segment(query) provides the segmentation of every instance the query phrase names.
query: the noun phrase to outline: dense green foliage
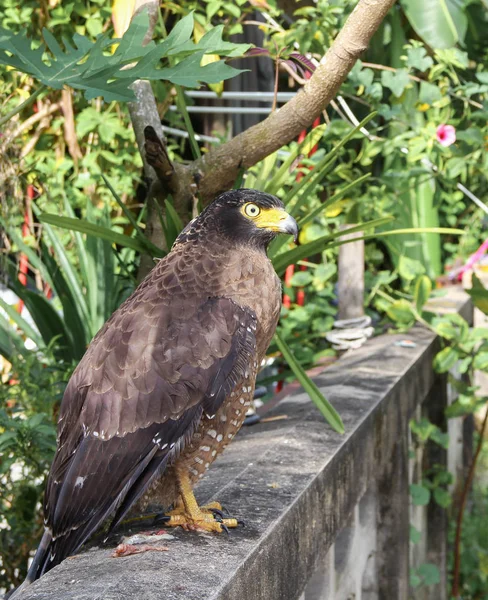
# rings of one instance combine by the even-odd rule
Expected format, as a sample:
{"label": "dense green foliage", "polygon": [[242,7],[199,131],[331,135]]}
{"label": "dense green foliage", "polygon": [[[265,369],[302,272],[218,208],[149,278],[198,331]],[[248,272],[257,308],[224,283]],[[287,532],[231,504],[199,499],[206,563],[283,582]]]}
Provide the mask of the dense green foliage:
{"label": "dense green foliage", "polygon": [[[0,301],[0,354],[7,359],[0,368],[0,475],[2,479],[0,537],[0,588],[19,583],[25,574],[26,559],[41,530],[40,499],[45,475],[55,446],[54,424],[65,381],[93,335],[135,286],[141,254],[162,257],[183,225],[168,199],[160,216],[164,239],[159,249],[144,237],[146,182],[125,102],[133,96],[128,86],[136,76],[151,79],[160,114],[166,124],[185,129],[185,104],[173,113],[168,107],[182,96],[178,86],[197,86],[201,80],[220,92],[223,80],[238,73],[222,60],[243,52],[247,46],[231,43],[228,36],[241,32],[255,8],[243,0],[225,3],[220,0],[163,2],[154,42],[142,48],[145,14],[138,17],[117,47],[111,28],[111,5],[104,0],[71,3],[0,0],[0,227],[0,279],[23,300],[33,320]],[[275,378],[299,377],[306,387],[309,383],[302,370],[333,352],[325,339],[337,312],[336,292],[338,239],[342,224],[355,225],[370,236],[366,245],[366,308],[378,329],[392,325],[405,329],[426,316],[422,309],[446,265],[465,260],[486,237],[486,215],[459,186],[465,186],[476,198],[486,198],[488,190],[488,50],[482,42],[488,19],[483,1],[403,0],[389,14],[364,57],[350,73],[335,104],[327,109],[327,124],[314,129],[302,144],[293,142],[242,174],[240,184],[279,195],[301,224],[300,248],[280,239],[269,250],[280,276],[289,264],[299,265],[284,290],[290,299],[270,354],[289,358]],[[285,18],[277,2],[270,0],[266,11],[275,21],[262,23],[269,60],[286,63],[294,78],[280,77],[279,89],[297,88],[334,39],[354,5],[344,0],[322,0]],[[486,336],[469,329],[453,317],[428,322],[448,343],[435,361],[441,372],[459,361],[465,373],[486,366]],[[477,599],[487,593],[486,574],[487,547],[481,529],[462,569],[467,597]],[[432,473],[411,493],[420,503],[431,498],[449,506],[447,474]],[[451,415],[471,413],[484,402],[467,383]],[[182,163],[191,156],[190,142],[170,137],[167,148],[171,159]],[[439,227],[463,228],[465,235],[432,233],[389,235],[392,229]],[[445,443],[442,433],[423,423],[412,425],[417,437]],[[308,391],[338,430],[342,423],[328,403],[309,386]],[[428,566],[413,574],[412,586],[435,581],[435,570]],[[446,146],[439,139],[439,126],[454,126],[457,141]],[[462,548],[467,548],[477,520],[477,508],[467,519]],[[22,255],[28,260],[27,288],[17,280]],[[36,94],[35,103],[27,103],[11,118],[19,104]],[[486,507],[486,494],[481,490],[476,506]],[[30,203],[25,200],[30,185],[36,196]],[[27,233],[20,230],[27,214],[30,223]],[[368,116],[363,130],[352,126]],[[73,89],[61,94],[65,82]],[[304,293],[305,304],[296,301]]]}

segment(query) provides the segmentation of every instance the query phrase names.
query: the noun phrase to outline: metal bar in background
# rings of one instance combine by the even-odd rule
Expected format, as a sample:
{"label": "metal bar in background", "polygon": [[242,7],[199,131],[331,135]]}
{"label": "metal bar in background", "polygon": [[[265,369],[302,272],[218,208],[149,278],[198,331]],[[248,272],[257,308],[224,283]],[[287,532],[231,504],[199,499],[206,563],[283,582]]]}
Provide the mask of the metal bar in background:
{"label": "metal bar in background", "polygon": [[[209,91],[194,91],[190,90],[185,92],[185,95],[197,99],[212,99],[229,100],[252,101],[267,101],[272,102],[275,96],[274,92],[224,92],[219,95],[215,92]],[[278,92],[277,97],[277,102],[286,102],[292,99],[296,94],[296,92]]]}
{"label": "metal bar in background", "polygon": [[[183,130],[163,125],[162,128],[164,133],[187,139],[189,138],[188,132]],[[219,143],[222,141],[216,137],[199,134],[195,134],[195,140],[199,141],[211,143]]]}
{"label": "metal bar in background", "polygon": [[[269,114],[271,111],[271,107],[238,107],[240,106],[233,107],[211,106],[187,106],[188,113],[215,114]],[[179,109],[174,105],[170,105],[169,110],[174,112]]]}

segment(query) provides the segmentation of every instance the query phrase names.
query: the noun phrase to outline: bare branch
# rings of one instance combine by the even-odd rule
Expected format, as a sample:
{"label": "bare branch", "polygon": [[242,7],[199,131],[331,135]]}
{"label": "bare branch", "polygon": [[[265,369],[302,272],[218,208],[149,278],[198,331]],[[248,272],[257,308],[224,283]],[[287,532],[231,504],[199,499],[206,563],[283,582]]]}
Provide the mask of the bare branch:
{"label": "bare branch", "polygon": [[68,88],[64,88],[62,91],[62,99],[61,106],[64,117],[64,135],[68,148],[70,154],[76,166],[78,161],[82,159],[83,155],[79,146],[76,133],[74,113],[72,99],[72,90]]}
{"label": "bare branch", "polygon": [[360,0],[314,74],[299,93],[291,100],[264,120],[221,146],[214,148],[190,167],[191,172],[199,171],[203,174],[198,186],[203,203],[207,203],[219,193],[231,187],[237,176],[240,167],[250,167],[295,138],[303,128],[308,127],[322,112],[337,93],[340,87],[357,60],[366,49],[373,35],[396,0]]}

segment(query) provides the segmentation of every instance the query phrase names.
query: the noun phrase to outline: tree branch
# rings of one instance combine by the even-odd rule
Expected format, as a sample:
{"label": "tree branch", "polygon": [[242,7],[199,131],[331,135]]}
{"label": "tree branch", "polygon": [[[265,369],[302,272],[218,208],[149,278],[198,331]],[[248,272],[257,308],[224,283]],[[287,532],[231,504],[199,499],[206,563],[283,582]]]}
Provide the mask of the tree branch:
{"label": "tree branch", "polygon": [[203,157],[188,167],[192,173],[200,172],[199,190],[203,203],[207,204],[218,194],[232,186],[241,167],[248,168],[294,139],[302,129],[309,126],[322,112],[337,93],[356,61],[366,49],[371,38],[396,0],[360,0],[332,45],[322,60],[320,65],[299,93],[291,100],[260,123],[252,127],[221,146],[212,149]]}
{"label": "tree branch", "polygon": [[[143,160],[145,177],[148,185],[147,196],[147,209],[146,234],[149,239],[158,245],[163,246],[164,238],[158,214],[154,206],[154,202],[162,202],[166,194],[170,192],[174,194],[175,208],[180,214],[188,214],[191,209],[193,195],[189,190],[190,178],[177,166],[173,167],[166,150],[166,142],[157,108],[157,104],[149,81],[138,80],[131,86],[136,96],[136,100],[128,104],[129,113],[134,130],[139,151]],[[149,26],[144,41],[145,45],[152,39],[156,22],[158,18],[159,0],[136,0],[134,10],[135,14],[142,10],[147,10],[149,15]],[[142,277],[154,266],[149,256],[142,256],[139,274]],[[149,141],[145,136],[149,131]]]}

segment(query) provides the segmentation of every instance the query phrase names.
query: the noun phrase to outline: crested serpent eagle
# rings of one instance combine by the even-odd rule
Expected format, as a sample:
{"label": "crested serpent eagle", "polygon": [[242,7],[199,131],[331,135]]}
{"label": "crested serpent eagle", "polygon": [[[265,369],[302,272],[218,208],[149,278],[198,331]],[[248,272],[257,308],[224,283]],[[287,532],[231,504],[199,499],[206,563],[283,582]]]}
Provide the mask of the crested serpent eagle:
{"label": "crested serpent eagle", "polygon": [[252,399],[257,371],[277,326],[281,304],[281,284],[266,254],[267,246],[279,232],[297,236],[297,225],[277,198],[248,188],[223,193],[183,230],[170,251],[97,333],[68,383],[61,405],[58,427],[57,449],[50,471],[44,498],[45,531],[24,585],[36,579],[75,551],[113,514],[112,527],[119,523],[134,505],[156,489],[173,508],[166,524],[217,532],[238,522],[234,519],[216,519],[211,509],[198,506],[191,488],[239,430]]}

